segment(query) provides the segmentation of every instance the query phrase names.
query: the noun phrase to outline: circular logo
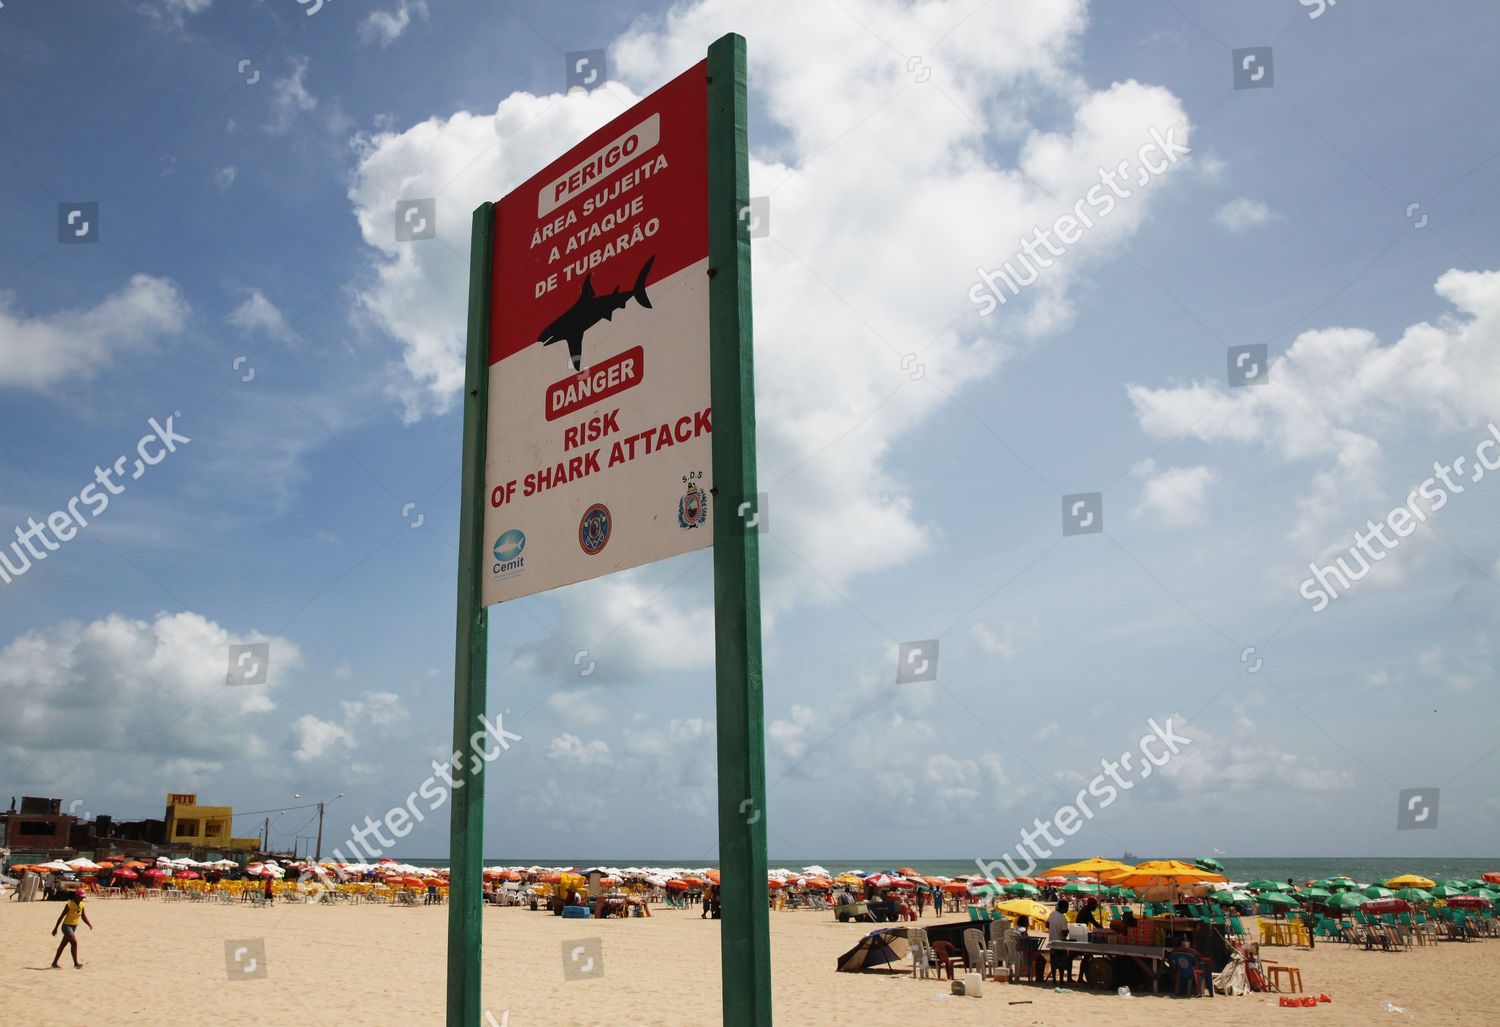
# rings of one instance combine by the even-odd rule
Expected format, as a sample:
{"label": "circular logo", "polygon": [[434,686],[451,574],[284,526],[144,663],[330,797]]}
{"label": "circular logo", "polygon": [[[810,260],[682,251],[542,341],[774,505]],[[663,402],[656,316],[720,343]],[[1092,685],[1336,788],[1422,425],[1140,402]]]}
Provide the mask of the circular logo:
{"label": "circular logo", "polygon": [[596,555],[604,549],[610,537],[612,528],[612,517],[607,507],[602,504],[594,504],[586,510],[579,524],[579,545],[587,555]]}
{"label": "circular logo", "polygon": [[518,558],[525,546],[525,536],[523,532],[515,529],[505,531],[499,536],[494,544],[493,551],[496,560],[502,563],[506,563]]}

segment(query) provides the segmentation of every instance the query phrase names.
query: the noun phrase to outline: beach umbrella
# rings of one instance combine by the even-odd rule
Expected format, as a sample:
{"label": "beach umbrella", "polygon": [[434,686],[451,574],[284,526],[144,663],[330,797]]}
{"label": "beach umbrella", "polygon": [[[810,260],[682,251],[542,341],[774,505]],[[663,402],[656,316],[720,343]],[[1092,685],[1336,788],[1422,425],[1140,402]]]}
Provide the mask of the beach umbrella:
{"label": "beach umbrella", "polygon": [[994,882],[985,882],[970,885],[969,890],[973,895],[991,897],[1003,895],[1005,886]]}
{"label": "beach umbrella", "polygon": [[202,876],[197,872],[190,869],[184,869],[174,873],[174,878],[179,879],[198,879]]}
{"label": "beach umbrella", "polygon": [[1488,883],[1500,885],[1500,872],[1487,872],[1481,875],[1481,879]]}
{"label": "beach umbrella", "polygon": [[1423,888],[1407,887],[1398,889],[1394,892],[1396,897],[1413,903],[1420,902],[1432,902],[1433,896]]}
{"label": "beach umbrella", "polygon": [[1379,914],[1409,912],[1412,908],[1410,903],[1403,899],[1391,897],[1393,898],[1378,898],[1361,903],[1359,909],[1364,912]]}
{"label": "beach umbrella", "polygon": [[1437,886],[1452,889],[1455,891],[1464,891],[1467,887],[1466,882],[1453,879],[1449,879],[1439,882]]}
{"label": "beach umbrella", "polygon": [[904,877],[914,878],[921,876],[918,871],[909,867],[899,867],[896,872]]}
{"label": "beach umbrella", "polygon": [[1030,899],[1016,898],[997,904],[995,910],[1013,917],[1020,916],[1027,916],[1032,927],[1039,930],[1044,929],[1051,911],[1046,905]]}
{"label": "beach umbrella", "polygon": [[1457,895],[1446,900],[1447,906],[1455,908],[1479,908],[1493,905],[1491,900],[1477,895]]}
{"label": "beach umbrella", "polygon": [[1129,871],[1131,867],[1117,861],[1096,856],[1085,860],[1052,868],[1047,874],[1054,875],[1076,875],[1080,874],[1096,877],[1105,872],[1117,871]]}
{"label": "beach umbrella", "polygon": [[1193,863],[1201,869],[1208,870],[1215,873],[1222,874],[1226,873],[1226,868],[1219,860],[1207,857],[1195,859]]}
{"label": "beach umbrella", "polygon": [[1086,882],[1072,882],[1059,889],[1059,893],[1067,895],[1093,895],[1097,894],[1099,890],[1099,886],[1095,884]]}
{"label": "beach umbrella", "polygon": [[836,972],[856,972],[879,968],[887,968],[904,960],[910,950],[905,928],[886,928],[873,931],[857,943],[855,947],[837,958]]}
{"label": "beach umbrella", "polygon": [[965,881],[954,880],[942,886],[944,891],[954,894],[969,894],[969,884]]}
{"label": "beach umbrella", "polygon": [[710,869],[705,871],[703,875],[706,880],[714,884],[721,884],[720,871],[714,869]]}
{"label": "beach umbrella", "polygon": [[166,871],[156,868],[152,868],[144,871],[142,876],[149,878],[155,878],[160,879],[168,876]]}
{"label": "beach umbrella", "polygon": [[785,882],[786,881],[774,878],[768,878],[768,888],[775,889],[785,888]]}
{"label": "beach umbrella", "polygon": [[1259,896],[1257,901],[1263,904],[1278,908],[1296,908],[1300,903],[1293,897],[1284,893],[1276,892]]}
{"label": "beach umbrella", "polygon": [[1284,892],[1289,888],[1284,882],[1280,882],[1263,879],[1251,882],[1247,886],[1248,889],[1253,891],[1272,892]]}
{"label": "beach umbrella", "polygon": [[1412,874],[1404,874],[1386,881],[1385,886],[1392,889],[1413,888],[1427,889],[1435,886],[1435,882],[1427,878]]}
{"label": "beach umbrella", "polygon": [[1391,890],[1377,885],[1373,885],[1363,890],[1361,894],[1373,899],[1388,898],[1394,894]]}
{"label": "beach umbrella", "polygon": [[1015,881],[1010,884],[1004,886],[1003,890],[1006,894],[1014,896],[1024,896],[1035,897],[1040,895],[1040,889],[1033,885],[1020,881]]}
{"label": "beach umbrella", "polygon": [[136,870],[126,867],[115,872],[114,877],[120,879],[134,880],[139,876]]}
{"label": "beach umbrella", "polygon": [[1326,889],[1314,886],[1297,893],[1299,897],[1320,900],[1326,899],[1331,897],[1332,893]]}
{"label": "beach umbrella", "polygon": [[1432,897],[1445,899],[1465,894],[1464,889],[1451,886],[1449,883],[1440,884],[1429,890]]}
{"label": "beach umbrella", "polygon": [[1242,890],[1229,890],[1215,893],[1211,899],[1221,904],[1233,904],[1253,902],[1255,898],[1250,893]]}
{"label": "beach umbrella", "polygon": [[1325,903],[1329,907],[1340,910],[1350,910],[1357,909],[1367,899],[1354,892],[1342,892],[1334,896]]}

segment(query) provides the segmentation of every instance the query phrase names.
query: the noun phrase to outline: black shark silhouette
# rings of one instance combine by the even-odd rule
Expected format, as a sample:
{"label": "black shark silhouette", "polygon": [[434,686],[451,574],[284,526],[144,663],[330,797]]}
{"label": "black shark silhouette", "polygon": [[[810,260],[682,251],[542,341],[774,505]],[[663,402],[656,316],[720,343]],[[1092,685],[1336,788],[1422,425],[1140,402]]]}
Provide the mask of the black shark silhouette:
{"label": "black shark silhouette", "polygon": [[574,371],[580,370],[582,341],[585,333],[601,320],[611,320],[615,310],[623,309],[632,297],[644,308],[650,309],[652,305],[646,291],[646,281],[654,260],[654,255],[646,260],[629,294],[617,288],[607,295],[596,295],[591,282],[591,274],[585,277],[578,300],[567,310],[541,331],[539,340],[544,347],[565,338],[568,344],[571,363]]}

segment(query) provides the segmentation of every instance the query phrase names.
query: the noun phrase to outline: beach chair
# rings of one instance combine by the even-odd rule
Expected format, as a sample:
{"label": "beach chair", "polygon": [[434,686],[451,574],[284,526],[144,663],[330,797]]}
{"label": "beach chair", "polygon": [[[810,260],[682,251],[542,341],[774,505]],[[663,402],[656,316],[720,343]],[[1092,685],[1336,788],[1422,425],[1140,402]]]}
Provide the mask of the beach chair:
{"label": "beach chair", "polygon": [[931,955],[932,965],[936,970],[935,976],[941,978],[941,971],[946,971],[947,975],[951,981],[954,977],[953,968],[955,964],[962,964],[963,960],[951,944],[945,941],[938,941],[931,944]]}
{"label": "beach chair", "polygon": [[908,930],[907,937],[912,958],[912,974],[913,978],[927,979],[934,971],[932,946],[925,930],[918,928]]}
{"label": "beach chair", "polygon": [[965,965],[970,969],[985,975],[988,964],[988,953],[985,946],[984,935],[982,931],[976,928],[969,928],[964,930],[962,935],[965,952]]}
{"label": "beach chair", "polygon": [[981,919],[978,905],[969,905],[968,907],[969,921],[978,921]]}
{"label": "beach chair", "polygon": [[[1182,951],[1167,952],[1167,963],[1174,976],[1174,995],[1196,997],[1204,992],[1204,970],[1201,961],[1190,952]],[[1211,979],[1207,983],[1207,992],[1211,997],[1213,989]]]}

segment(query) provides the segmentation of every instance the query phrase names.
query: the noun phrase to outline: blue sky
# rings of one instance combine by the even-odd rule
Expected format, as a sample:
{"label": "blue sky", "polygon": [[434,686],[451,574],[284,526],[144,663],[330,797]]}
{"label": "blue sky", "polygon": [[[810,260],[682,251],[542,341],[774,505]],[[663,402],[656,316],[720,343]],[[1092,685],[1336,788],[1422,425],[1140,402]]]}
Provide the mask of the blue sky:
{"label": "blue sky", "polygon": [[[1315,8],[1296,2],[851,4],[742,13],[721,0],[665,6],[333,2],[174,0],[59,5],[12,0],[0,17],[0,529],[47,517],[167,416],[190,441],[145,472],[79,533],[0,590],[0,783],[121,816],[157,816],[169,790],[256,810],[342,793],[328,835],[406,802],[449,746],[467,216],[698,57],[723,30],[746,34],[751,55],[752,193],[770,196],[771,234],[754,242],[761,484],[772,498],[763,562],[771,857],[995,857],[1169,715],[1193,743],[1078,831],[1060,853],[1488,855],[1496,851],[1497,476],[1467,486],[1320,613],[1298,593],[1311,561],[1329,565],[1361,530],[1500,423],[1500,282],[1492,48],[1500,13],[1480,2],[1446,5],[1442,16],[1394,1]],[[517,858],[712,858],[715,850],[710,554],[701,553],[492,611],[490,705],[518,735],[490,777],[486,853]],[[995,269],[1157,132],[1174,129],[1191,153],[1120,202],[1030,286],[988,317],[968,298],[979,268]],[[400,244],[392,235],[396,199],[436,196],[438,238]],[[268,639],[267,683],[226,688],[227,647]],[[1440,789],[1438,830],[1395,830],[1400,789]],[[937,681],[895,683],[899,643],[940,639]],[[1062,495],[1103,492],[1103,534],[1062,535]],[[566,93],[564,52],[606,48],[609,85]],[[1233,89],[1232,49],[1270,46],[1273,86]],[[1227,348],[1265,344],[1267,385],[1228,388]],[[98,203],[97,242],[59,243],[59,205]],[[446,808],[391,849],[412,858],[446,851]],[[289,812],[272,830],[288,846],[306,818]]]}

